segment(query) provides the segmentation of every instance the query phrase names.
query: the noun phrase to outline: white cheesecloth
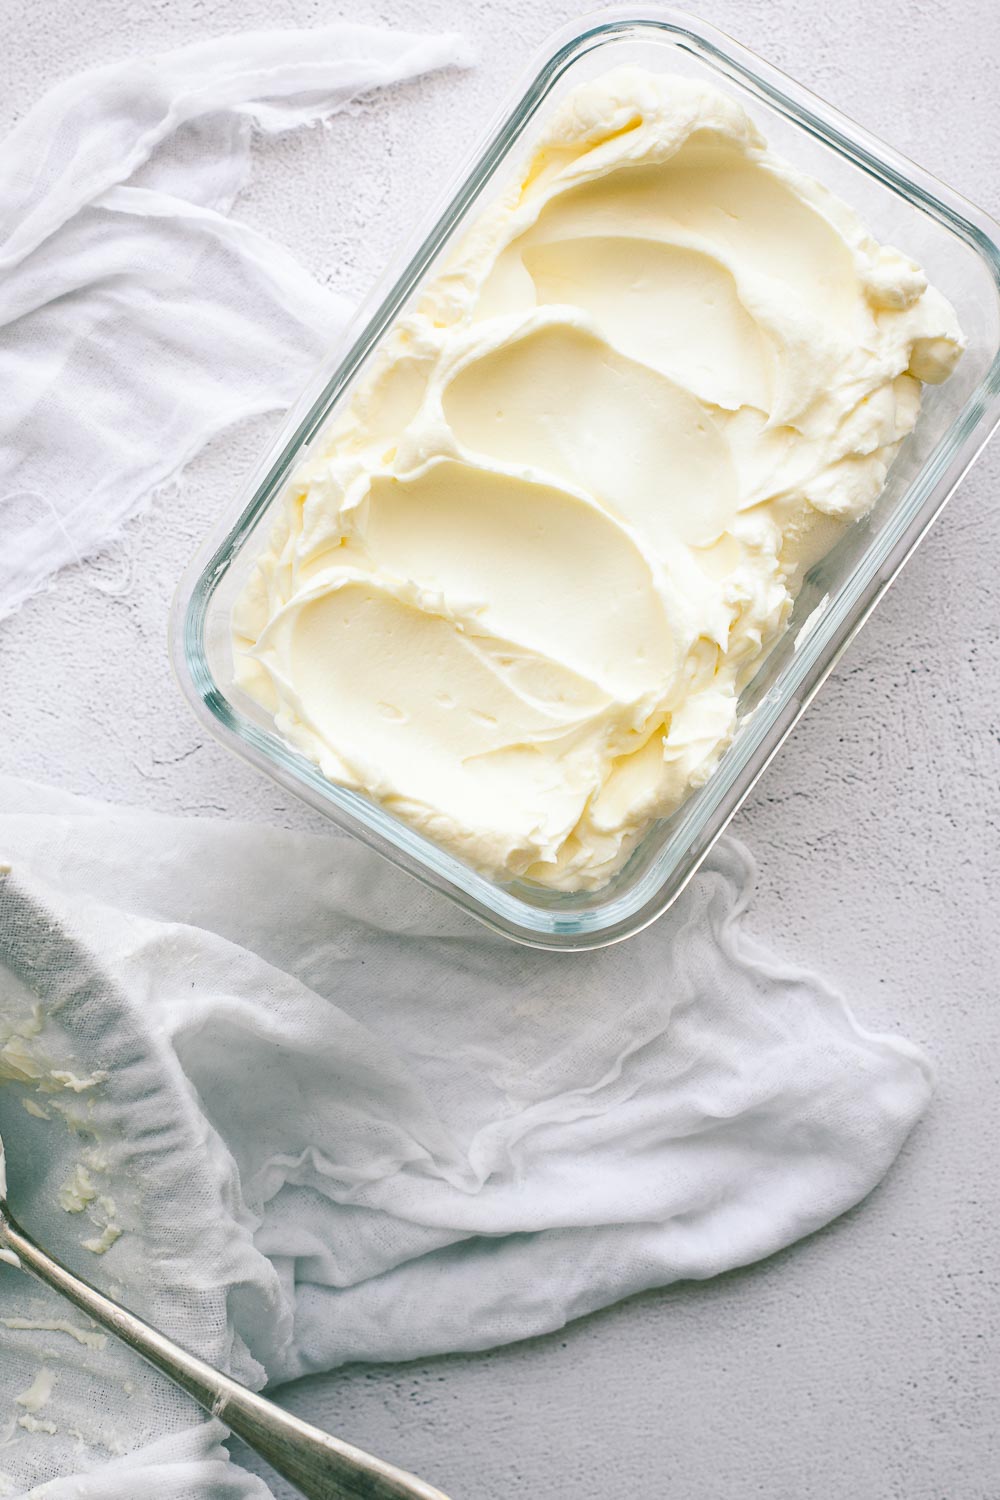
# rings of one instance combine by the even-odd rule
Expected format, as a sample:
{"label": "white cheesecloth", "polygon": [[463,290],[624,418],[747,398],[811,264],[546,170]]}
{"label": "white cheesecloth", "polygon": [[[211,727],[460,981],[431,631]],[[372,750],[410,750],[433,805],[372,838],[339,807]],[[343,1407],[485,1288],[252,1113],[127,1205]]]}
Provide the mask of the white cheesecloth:
{"label": "white cheesecloth", "polygon": [[[205,1356],[256,1385],[359,1359],[401,1359],[448,1350],[474,1350],[539,1333],[644,1288],[710,1275],[774,1252],[855,1204],[882,1176],[929,1097],[929,1066],[913,1046],[860,1030],[842,1000],[812,975],[780,963],[749,939],[740,920],[752,879],[747,854],[727,840],[670,914],[631,942],[590,954],[538,954],[498,938],[357,844],[316,834],[117,810],[9,779],[0,781],[0,850],[13,869],[0,880],[1,1126],[8,1148],[12,1203],[39,1238],[76,1265],[119,1286],[128,1303]],[[134,1469],[175,1449],[144,1447],[170,1428],[186,1453],[155,1492],[164,1497],[259,1494],[256,1480],[234,1478],[186,1402],[152,1374],[124,1393],[126,1357],[51,1333],[57,1361],[45,1360],[37,1331],[9,1329],[3,1319],[60,1315],[17,1271],[0,1267],[0,1345],[6,1397],[29,1387],[41,1364],[58,1372],[54,1393],[39,1414],[58,1429],[40,1436],[15,1427],[0,1464],[17,1485],[101,1456],[101,1445],[137,1447],[118,1489],[107,1472],[88,1496],[139,1495]],[[123,1232],[100,1263],[89,1250],[108,1225]]]}
{"label": "white cheesecloth", "polygon": [[46,94],[0,146],[0,620],[45,585],[57,568],[92,554],[215,433],[243,416],[288,406],[351,312],[350,303],[323,287],[280,246],[226,215],[249,174],[252,127],[272,134],[324,120],[361,92],[467,58],[467,48],[456,36],[421,37],[341,23],[312,31],[280,31],[224,37],[154,57],[117,63],[73,77]]}

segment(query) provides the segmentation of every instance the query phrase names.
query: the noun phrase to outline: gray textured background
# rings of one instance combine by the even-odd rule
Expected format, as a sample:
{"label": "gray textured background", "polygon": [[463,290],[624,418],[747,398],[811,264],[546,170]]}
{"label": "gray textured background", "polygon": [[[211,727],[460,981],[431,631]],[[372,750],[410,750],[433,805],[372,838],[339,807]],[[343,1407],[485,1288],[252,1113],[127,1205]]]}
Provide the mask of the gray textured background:
{"label": "gray textured background", "polygon": [[[885,1184],[868,1202],[819,1236],[750,1271],[637,1299],[550,1337],[488,1355],[348,1371],[291,1387],[283,1397],[294,1410],[431,1477],[460,1500],[494,1500],[513,1493],[576,1500],[652,1495],[707,1500],[893,1500],[996,1500],[1000,1495],[1000,1254],[996,1244],[1000,1191],[1000,938],[996,886],[1000,717],[998,445],[978,466],[736,822],[761,864],[754,925],[789,955],[822,966],[872,1027],[897,1029],[927,1047],[940,1069],[938,1098]],[[360,294],[547,33],[577,12],[559,0],[86,0],[0,1],[0,126],[6,128],[50,82],[85,66],[246,26],[319,23],[340,16],[427,29],[465,28],[482,50],[476,71],[436,76],[365,101],[326,132],[306,132],[260,148],[253,183],[237,213],[290,246],[325,282]],[[190,813],[227,813],[306,823],[311,815],[204,738],[180,699],[166,666],[165,615],[178,573],[268,431],[259,421],[228,435],[191,467],[181,488],[101,560],[63,573],[57,587],[0,628],[0,765],[85,792]],[[694,8],[1000,216],[999,11],[995,0],[848,0],[822,8],[803,0],[722,0]]]}

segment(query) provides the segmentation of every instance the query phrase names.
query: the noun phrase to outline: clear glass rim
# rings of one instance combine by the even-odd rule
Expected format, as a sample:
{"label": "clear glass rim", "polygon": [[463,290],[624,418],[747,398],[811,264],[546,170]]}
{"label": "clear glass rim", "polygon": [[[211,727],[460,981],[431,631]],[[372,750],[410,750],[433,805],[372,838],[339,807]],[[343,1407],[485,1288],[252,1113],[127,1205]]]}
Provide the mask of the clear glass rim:
{"label": "clear glass rim", "polygon": [[636,883],[601,903],[573,911],[570,901],[536,906],[474,871],[361,795],[329,782],[313,764],[239,712],[214,679],[203,642],[210,601],[245,540],[285,480],[301,449],[323,425],[344,390],[570,64],[606,42],[626,36],[664,35],[756,93],[793,123],[941,223],[978,254],[990,273],[1000,301],[1000,230],[983,212],[720,31],[679,11],[636,5],[588,17],[556,33],[529,69],[529,81],[513,108],[504,110],[449,202],[435,208],[433,225],[386,293],[376,289],[377,305],[321,390],[283,443],[238,519],[214,547],[210,538],[180,581],[171,618],[172,655],[181,687],[197,712],[228,746],[327,814],[331,819],[510,939],[541,948],[585,950],[623,940],[654,921],[681,893],[839,658],[927,531],[1000,420],[1000,350],[875,542],[787,669],[780,696],[761,704],[713,773],[698,802],[674,816],[672,833]]}

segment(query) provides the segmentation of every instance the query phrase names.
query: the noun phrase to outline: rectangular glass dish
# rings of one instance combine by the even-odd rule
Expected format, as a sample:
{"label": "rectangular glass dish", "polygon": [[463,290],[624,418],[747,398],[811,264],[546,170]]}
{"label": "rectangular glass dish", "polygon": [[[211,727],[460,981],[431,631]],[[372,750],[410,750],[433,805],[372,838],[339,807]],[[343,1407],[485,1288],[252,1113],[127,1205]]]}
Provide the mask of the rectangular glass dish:
{"label": "rectangular glass dish", "polygon": [[[930,526],[1000,419],[1000,230],[986,215],[715,29],[680,12],[638,7],[590,18],[553,38],[471,161],[360,309],[240,497],[207,540],[180,583],[172,618],[172,654],[183,689],[205,725],[229,747],[400,866],[512,940],[550,949],[589,949],[629,937],[660,915],[680,893],[855,634]],[[441,267],[472,218],[497,196],[531,150],[540,122],[571,88],[623,63],[715,83],[743,103],[774,149],[848,202],[876,238],[915,258],[954,307],[969,346],[948,383],[927,389],[917,429],[905,442],[878,501],[805,576],[787,628],[739,698],[737,734],[712,773],[675,813],[650,827],[622,869],[598,892],[562,893],[519,880],[503,886],[480,875],[361,793],[337,785],[279,736],[268,714],[235,686],[229,614],[270,531],[284,485],[312,441],[341,410],[387,332]]]}

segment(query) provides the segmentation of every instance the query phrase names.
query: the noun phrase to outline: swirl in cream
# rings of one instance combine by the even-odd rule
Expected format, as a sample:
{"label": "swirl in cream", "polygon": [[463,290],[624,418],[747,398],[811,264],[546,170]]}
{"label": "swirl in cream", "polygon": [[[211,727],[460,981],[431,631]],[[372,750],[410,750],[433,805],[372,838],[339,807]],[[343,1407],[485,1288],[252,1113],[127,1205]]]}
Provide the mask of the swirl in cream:
{"label": "swirl in cream", "polygon": [[238,682],[273,714],[278,730],[335,781],[360,789],[485,874],[567,890],[596,889],[608,881],[651,820],[669,813],[710,774],[734,732],[737,695],[785,624],[801,574],[880,494],[890,463],[918,417],[922,382],[946,379],[963,347],[953,310],[909,259],[874,242],[846,204],[772,154],[739,104],[711,87],[625,68],[575,90],[552,117],[522,178],[470,228],[451,262],[385,340],[374,370],[289,482],[271,538],[233,614]]}

